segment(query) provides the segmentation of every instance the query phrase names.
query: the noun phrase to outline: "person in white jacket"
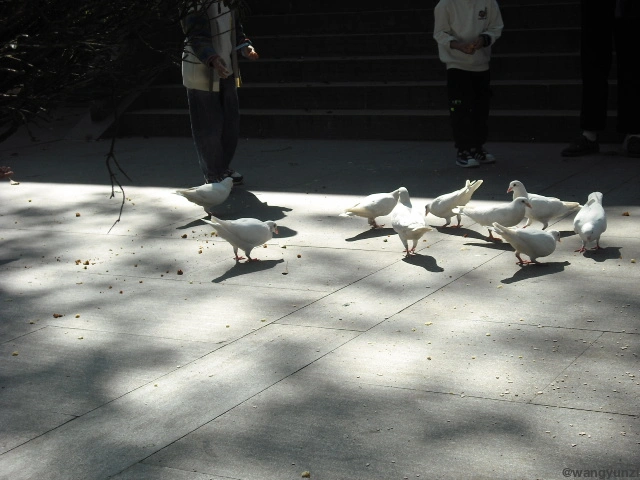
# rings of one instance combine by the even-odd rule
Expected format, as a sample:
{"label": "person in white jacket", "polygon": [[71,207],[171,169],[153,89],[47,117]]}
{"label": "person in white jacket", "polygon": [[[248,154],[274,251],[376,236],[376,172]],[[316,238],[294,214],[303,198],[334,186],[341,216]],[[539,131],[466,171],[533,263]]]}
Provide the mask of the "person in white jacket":
{"label": "person in white jacket", "polygon": [[258,56],[249,39],[245,36],[232,0],[201,0],[182,18],[182,26],[186,36],[182,65],[183,84],[187,90],[192,133],[201,169],[205,178],[205,183],[219,182],[226,177],[232,177],[234,185],[243,184],[243,176],[229,167],[235,153],[239,136],[239,108],[237,88],[240,84],[240,77],[237,59],[238,49],[246,59],[256,60]]}
{"label": "person in white jacket", "polygon": [[484,149],[488,136],[488,122],[491,96],[489,63],[491,56],[491,47],[501,35],[503,24],[501,13],[496,0],[440,0],[434,10],[434,38],[438,44],[439,58],[447,67],[447,88],[451,122],[457,155],[456,164],[462,167],[476,167],[481,164],[494,163],[496,158]]}

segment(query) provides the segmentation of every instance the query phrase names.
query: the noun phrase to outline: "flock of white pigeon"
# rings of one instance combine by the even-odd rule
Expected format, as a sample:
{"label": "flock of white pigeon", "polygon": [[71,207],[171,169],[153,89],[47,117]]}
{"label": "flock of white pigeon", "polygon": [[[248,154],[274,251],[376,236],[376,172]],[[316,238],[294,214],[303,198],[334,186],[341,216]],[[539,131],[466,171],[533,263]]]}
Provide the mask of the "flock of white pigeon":
{"label": "flock of white pigeon", "polygon": [[[582,247],[575,251],[582,253],[595,242],[594,250],[602,249],[599,244],[601,234],[607,229],[606,215],[602,205],[603,195],[600,191],[591,193],[584,205],[537,194],[528,193],[522,182],[515,180],[510,183],[507,192],[513,194],[513,201],[492,205],[468,205],[474,193],[482,184],[482,180],[473,181],[467,180],[465,186],[458,190],[437,197],[425,207],[424,212],[415,210],[412,205],[408,190],[402,187],[388,193],[377,193],[369,195],[353,206],[345,209],[341,216],[366,218],[372,229],[384,227],[376,222],[376,218],[391,215],[392,226],[404,246],[406,257],[415,254],[417,243],[431,229],[426,222],[428,213],[447,220],[443,227],[457,228],[461,226],[461,216],[465,215],[476,223],[488,229],[490,241],[507,241],[514,249],[519,265],[538,263],[537,259],[551,255],[560,241],[560,232],[553,230],[546,230],[550,221],[577,212],[573,222],[574,230],[582,239]],[[228,178],[219,183],[213,183],[174,192],[195,204],[202,206],[212,219],[201,219],[213,227],[218,235],[232,245],[236,261],[244,260],[238,253],[239,248],[244,252],[248,261],[258,260],[250,256],[252,249],[269,241],[278,230],[275,221],[263,221],[253,218],[242,218],[235,220],[221,220],[212,215],[212,208],[224,202],[228,197],[232,188],[232,178]],[[541,223],[543,228],[529,228],[534,221]],[[451,225],[452,216],[457,217],[457,225]],[[526,217],[526,222],[521,228],[517,227]],[[522,260],[521,254],[528,256],[529,260]],[[503,239],[494,237],[493,233],[500,235]]]}

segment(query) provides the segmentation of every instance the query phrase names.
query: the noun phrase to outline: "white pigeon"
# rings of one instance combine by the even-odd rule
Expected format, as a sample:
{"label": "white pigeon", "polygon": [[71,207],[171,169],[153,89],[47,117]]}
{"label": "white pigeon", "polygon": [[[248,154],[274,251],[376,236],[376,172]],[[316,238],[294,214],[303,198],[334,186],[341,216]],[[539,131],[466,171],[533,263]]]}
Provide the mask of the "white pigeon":
{"label": "white pigeon", "polygon": [[242,218],[235,220],[222,220],[212,216],[211,221],[203,218],[202,221],[212,225],[218,235],[232,245],[236,262],[245,258],[238,256],[238,249],[243,250],[247,257],[248,261],[254,261],[259,259],[249,257],[252,249],[267,242],[272,239],[273,233],[278,233],[278,229],[275,221],[268,221],[264,222],[254,218]]}
{"label": "white pigeon", "polygon": [[381,228],[385,225],[380,225],[376,223],[375,218],[381,216],[385,216],[391,213],[398,201],[401,188],[388,193],[378,193],[369,195],[353,206],[344,210],[339,216],[357,216],[367,218],[371,228]]}
{"label": "white pigeon", "polygon": [[[402,187],[399,190],[399,201],[392,213],[392,226],[398,235],[405,248],[406,256],[414,254],[418,240],[428,231],[433,230],[426,225],[426,220],[424,216],[418,213],[413,211],[409,194],[406,188]],[[407,242],[412,241],[412,247],[410,250]]]}
{"label": "white pigeon", "polygon": [[458,207],[452,211],[455,213],[461,213],[467,216],[479,224],[488,228],[489,233],[488,240],[502,241],[498,238],[493,237],[491,228],[495,222],[508,227],[517,225],[524,217],[526,207],[531,205],[526,197],[518,197],[510,202],[492,206],[477,206],[471,205]]}
{"label": "white pigeon", "polygon": [[513,193],[513,198],[521,197],[525,197],[529,200],[531,207],[526,209],[525,216],[527,217],[527,221],[523,228],[530,226],[535,219],[543,224],[543,229],[546,229],[550,220],[571,213],[578,211],[581,206],[578,202],[566,202],[554,197],[549,197],[536,194],[528,193],[523,184],[519,180],[515,180],[510,183],[507,193]]}
{"label": "white pigeon", "polygon": [[[515,250],[515,254],[519,261],[516,263],[523,265],[534,263],[539,263],[536,258],[547,256],[554,252],[557,244],[560,240],[560,234],[557,230],[546,231],[538,229],[528,229],[508,228],[503,226],[498,223],[493,223],[494,230],[501,235]],[[531,260],[525,261],[520,257],[521,253],[527,255]]]}
{"label": "white pigeon", "polygon": [[210,183],[199,186],[186,189],[176,190],[175,194],[183,196],[192,203],[202,206],[208,214],[211,214],[211,208],[224,202],[228,197],[233,185],[233,181],[231,177],[227,177],[218,183]]}
{"label": "white pigeon", "polygon": [[444,218],[447,222],[442,227],[446,227],[450,224],[452,215],[457,216],[457,227],[461,227],[461,215],[452,211],[455,207],[466,205],[470,200],[473,194],[482,184],[484,180],[471,181],[467,179],[466,185],[462,188],[453,192],[441,195],[437,197],[430,203],[425,206],[425,215],[432,214],[440,218]]}
{"label": "white pigeon", "polygon": [[601,234],[607,229],[607,221],[605,212],[602,205],[603,195],[601,192],[592,192],[588,197],[588,201],[580,210],[574,219],[574,231],[579,235],[582,240],[582,247],[576,251],[581,253],[585,251],[587,244],[595,241],[597,246],[592,249],[597,250],[602,249],[599,245],[599,241]]}

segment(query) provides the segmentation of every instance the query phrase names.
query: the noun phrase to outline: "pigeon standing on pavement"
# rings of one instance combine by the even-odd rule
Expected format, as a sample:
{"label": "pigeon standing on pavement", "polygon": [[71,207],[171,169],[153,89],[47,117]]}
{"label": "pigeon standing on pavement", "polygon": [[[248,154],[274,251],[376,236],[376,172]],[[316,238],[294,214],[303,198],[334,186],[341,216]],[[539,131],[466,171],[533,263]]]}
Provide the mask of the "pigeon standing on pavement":
{"label": "pigeon standing on pavement", "polygon": [[581,205],[577,202],[567,202],[554,197],[549,197],[536,194],[528,193],[523,184],[519,180],[515,180],[510,183],[507,193],[513,193],[513,198],[522,197],[526,197],[529,201],[532,207],[528,207],[525,213],[527,221],[523,228],[530,226],[534,220],[543,224],[543,230],[547,228],[549,221],[554,218],[561,217],[570,213],[577,212]]}
{"label": "pigeon standing on pavement", "polygon": [[[502,236],[515,250],[515,254],[518,260],[518,265],[524,265],[534,263],[538,263],[537,258],[547,256],[554,252],[557,244],[560,240],[560,234],[557,230],[546,231],[538,229],[531,229],[507,228],[494,221],[493,226],[496,232]],[[525,261],[521,258],[521,254],[527,255],[531,260]]]}
{"label": "pigeon standing on pavement", "polygon": [[178,190],[174,193],[184,197],[192,203],[202,206],[207,214],[212,215],[211,209],[216,206],[222,204],[228,197],[233,185],[233,178],[227,177],[220,182],[209,183],[196,187]]}
{"label": "pigeon standing on pavement", "polygon": [[385,216],[392,212],[398,201],[401,188],[388,193],[378,193],[369,195],[356,204],[351,207],[346,209],[340,216],[357,216],[367,218],[371,228],[381,228],[385,226],[376,223],[375,218],[381,216]]}
{"label": "pigeon standing on pavement", "polygon": [[574,231],[579,235],[582,240],[582,247],[575,251],[581,253],[585,251],[588,244],[595,241],[596,245],[593,250],[600,250],[599,241],[601,234],[607,229],[607,221],[605,212],[602,203],[604,195],[600,192],[592,192],[588,197],[588,201],[580,210],[574,219]]}
{"label": "pigeon standing on pavement", "polygon": [[466,205],[470,200],[473,194],[482,184],[484,180],[471,181],[467,179],[466,185],[462,188],[453,192],[441,195],[437,197],[430,203],[425,206],[425,215],[432,214],[440,218],[444,218],[447,222],[442,227],[446,227],[450,224],[452,215],[457,216],[457,223],[456,228],[461,226],[461,215],[452,211],[455,207]]}
{"label": "pigeon standing on pavement", "polygon": [[526,197],[518,197],[510,202],[492,206],[472,206],[474,205],[460,206],[453,210],[454,213],[461,213],[467,216],[477,223],[488,228],[489,234],[488,239],[494,241],[501,241],[501,239],[493,237],[491,228],[495,222],[503,226],[509,227],[517,225],[524,217],[526,208],[531,206]]}
{"label": "pigeon standing on pavement", "polygon": [[[399,201],[392,213],[392,226],[398,235],[405,248],[406,256],[414,254],[418,240],[428,231],[433,230],[426,225],[425,216],[413,211],[409,194],[406,188],[402,187],[399,190]],[[412,241],[412,247],[410,250],[407,242]]]}
{"label": "pigeon standing on pavement", "polygon": [[218,235],[232,245],[236,262],[245,258],[238,256],[238,249],[244,251],[249,262],[259,260],[249,256],[252,249],[267,242],[272,239],[273,233],[278,233],[278,229],[275,221],[268,221],[264,222],[254,218],[242,218],[235,220],[222,220],[212,216],[211,221],[203,218],[202,221],[212,225]]}

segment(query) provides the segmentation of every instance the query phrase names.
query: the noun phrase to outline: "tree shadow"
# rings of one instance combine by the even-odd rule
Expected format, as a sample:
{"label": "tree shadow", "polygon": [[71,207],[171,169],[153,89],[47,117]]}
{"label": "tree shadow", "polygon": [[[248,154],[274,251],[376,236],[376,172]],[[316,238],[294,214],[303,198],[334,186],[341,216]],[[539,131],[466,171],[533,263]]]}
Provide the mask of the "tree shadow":
{"label": "tree shadow", "polygon": [[0,259],[0,265],[3,265],[7,264],[20,260],[20,258],[9,258],[7,259]]}
{"label": "tree shadow", "polygon": [[520,266],[518,270],[514,273],[512,277],[501,280],[501,283],[510,284],[525,280],[559,273],[564,271],[565,267],[571,264],[568,260],[563,262],[549,262]]}
{"label": "tree shadow", "polygon": [[248,274],[266,270],[274,268],[277,264],[285,262],[283,258],[278,260],[264,260],[248,262],[236,262],[234,266],[222,275],[212,280],[212,283],[219,283],[228,279]]}
{"label": "tree shadow", "polygon": [[362,232],[352,237],[344,239],[345,241],[350,242],[387,236],[395,234],[395,231],[391,228],[377,228],[375,229],[370,229]]}
{"label": "tree shadow", "polygon": [[434,257],[420,254],[421,253],[417,253],[410,256],[405,256],[402,261],[409,264],[421,267],[428,271],[433,272],[444,272],[443,268],[437,265],[437,261]]}

